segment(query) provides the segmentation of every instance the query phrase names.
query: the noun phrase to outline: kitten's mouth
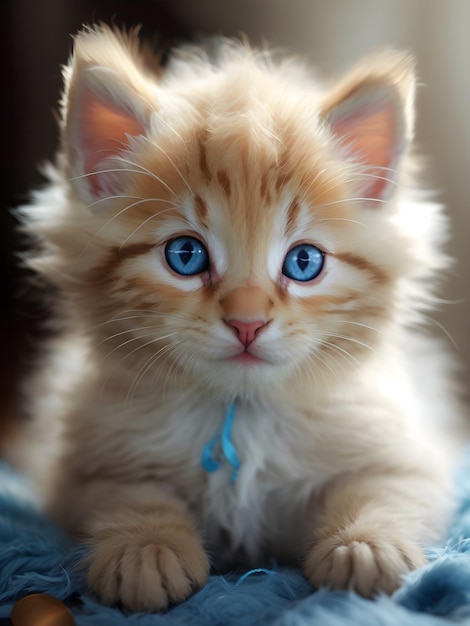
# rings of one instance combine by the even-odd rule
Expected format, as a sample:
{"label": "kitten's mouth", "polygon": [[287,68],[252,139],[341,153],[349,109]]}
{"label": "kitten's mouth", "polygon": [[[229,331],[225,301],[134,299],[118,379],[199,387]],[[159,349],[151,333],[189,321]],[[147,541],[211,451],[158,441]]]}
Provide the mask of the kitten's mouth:
{"label": "kitten's mouth", "polygon": [[263,363],[267,362],[247,351],[243,351],[245,352],[240,353],[229,358],[228,361],[244,365],[254,365]]}

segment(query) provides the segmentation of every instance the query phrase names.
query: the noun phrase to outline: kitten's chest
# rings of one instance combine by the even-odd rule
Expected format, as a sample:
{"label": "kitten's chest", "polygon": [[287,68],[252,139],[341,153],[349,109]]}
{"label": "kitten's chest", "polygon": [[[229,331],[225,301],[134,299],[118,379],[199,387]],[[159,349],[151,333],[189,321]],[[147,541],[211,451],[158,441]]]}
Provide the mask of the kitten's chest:
{"label": "kitten's chest", "polygon": [[[135,471],[145,468],[145,480],[149,478],[148,471],[154,472],[154,480],[173,490],[185,500],[195,515],[204,535],[212,546],[211,551],[218,561],[230,561],[233,555],[240,553],[245,562],[259,563],[260,556],[271,554],[276,546],[276,556],[288,555],[293,558],[297,544],[303,541],[308,509],[313,493],[329,476],[329,471],[321,459],[321,439],[313,422],[291,408],[264,404],[237,404],[230,428],[226,428],[226,405],[189,397],[172,405],[159,407],[158,415],[150,413],[140,424],[133,446],[140,454],[131,456],[139,461]],[[224,436],[228,441],[240,466],[234,475],[233,455],[224,453],[222,442]],[[213,467],[204,462],[204,450],[211,448]],[[134,472],[134,480],[139,480],[140,474]]]}
{"label": "kitten's chest", "polygon": [[206,535],[212,544],[217,560],[230,562],[234,555],[240,554],[244,561],[258,563],[262,555],[295,556],[296,546],[303,540],[312,493],[326,480],[327,472],[322,470],[317,459],[316,440],[313,430],[304,425],[300,415],[286,415],[279,408],[263,405],[236,405],[233,422],[229,430],[224,422],[211,441],[215,462],[212,466],[205,464],[200,497],[194,505]]}

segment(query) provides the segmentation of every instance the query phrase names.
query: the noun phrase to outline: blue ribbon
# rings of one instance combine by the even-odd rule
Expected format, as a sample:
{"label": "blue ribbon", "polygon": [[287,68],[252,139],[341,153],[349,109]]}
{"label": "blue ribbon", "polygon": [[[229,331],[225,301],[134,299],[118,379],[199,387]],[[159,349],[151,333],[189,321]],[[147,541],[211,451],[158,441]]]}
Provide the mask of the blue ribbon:
{"label": "blue ribbon", "polygon": [[231,440],[231,433],[235,417],[236,407],[236,402],[232,402],[227,409],[221,431],[208,441],[202,452],[201,461],[202,467],[209,473],[213,473],[221,467],[222,463],[220,450],[228,463],[234,468],[228,483],[232,483],[236,480],[241,463],[238,457],[237,451]]}

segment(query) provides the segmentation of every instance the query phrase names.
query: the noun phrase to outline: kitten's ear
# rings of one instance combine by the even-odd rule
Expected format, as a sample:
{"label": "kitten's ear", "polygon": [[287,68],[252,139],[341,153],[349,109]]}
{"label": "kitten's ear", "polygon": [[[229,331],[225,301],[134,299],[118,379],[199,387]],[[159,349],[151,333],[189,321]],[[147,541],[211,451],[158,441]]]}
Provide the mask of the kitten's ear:
{"label": "kitten's ear", "polygon": [[62,104],[62,145],[67,158],[70,178],[84,200],[92,204],[98,200],[118,193],[127,169],[133,169],[130,165],[125,165],[116,158],[123,156],[132,145],[133,137],[145,134],[149,126],[151,111],[156,102],[156,85],[145,76],[145,70],[140,59],[137,31],[127,37],[104,26],[87,29],[76,37],[74,51],[71,61],[64,71],[65,89]]}
{"label": "kitten's ear", "polygon": [[329,92],[322,108],[322,115],[344,151],[345,155],[364,166],[364,175],[358,191],[363,197],[373,201],[385,198],[395,180],[400,159],[412,138],[414,117],[413,113],[415,82],[413,59],[406,55],[394,52],[387,52],[365,61],[334,89]]}

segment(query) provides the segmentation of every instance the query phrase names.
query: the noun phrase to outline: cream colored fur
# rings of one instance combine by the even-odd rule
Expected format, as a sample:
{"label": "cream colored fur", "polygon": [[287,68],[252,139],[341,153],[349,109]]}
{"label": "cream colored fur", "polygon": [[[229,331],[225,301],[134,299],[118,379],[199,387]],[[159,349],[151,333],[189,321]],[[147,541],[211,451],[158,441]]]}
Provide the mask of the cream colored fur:
{"label": "cream colored fur", "polygon": [[[22,212],[45,246],[30,264],[64,290],[69,327],[31,385],[32,437],[15,460],[37,478],[49,515],[89,544],[88,581],[105,603],[121,602],[133,610],[156,610],[183,599],[207,580],[209,564],[259,566],[270,558],[302,564],[311,584],[354,589],[366,596],[396,588],[405,573],[425,563],[424,546],[440,534],[452,509],[451,476],[456,453],[454,433],[459,411],[451,383],[453,367],[440,344],[417,330],[423,312],[432,307],[434,275],[449,263],[439,248],[447,230],[439,208],[412,190],[408,146],[412,135],[414,79],[411,61],[404,55],[389,52],[368,60],[331,90],[317,83],[294,64],[276,65],[269,57],[232,42],[219,42],[214,65],[202,48],[178,51],[164,74],[157,79],[140,60],[137,41],[101,27],[81,32],[65,75],[60,152],[48,184]],[[237,480],[231,485],[229,465],[209,475],[200,463],[203,446],[220,430],[228,402],[238,399],[233,439],[242,464]],[[182,233],[200,237],[212,257],[211,276],[183,278],[168,270],[163,253],[165,242]],[[326,250],[325,274],[309,283],[290,282],[280,272],[286,252],[298,241],[311,241]],[[254,343],[257,364],[236,363],[227,358],[238,353],[241,345],[225,320],[235,315],[247,322],[261,317],[268,322]],[[368,134],[368,107],[390,116],[393,147],[355,143],[354,127]],[[105,107],[121,116],[101,145],[85,133],[107,123]],[[374,197],[366,195],[378,164],[393,182]],[[389,162],[367,162],[386,153]]]}

